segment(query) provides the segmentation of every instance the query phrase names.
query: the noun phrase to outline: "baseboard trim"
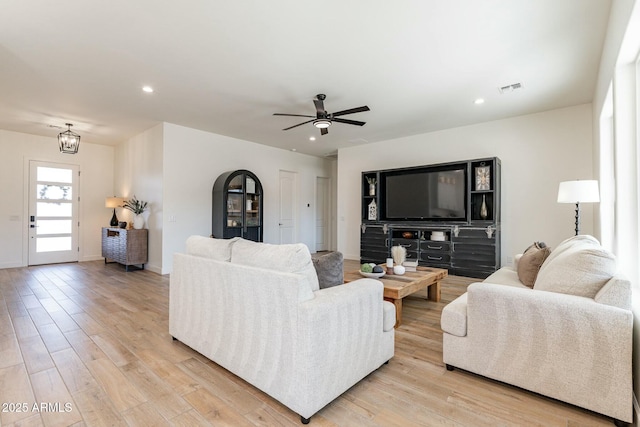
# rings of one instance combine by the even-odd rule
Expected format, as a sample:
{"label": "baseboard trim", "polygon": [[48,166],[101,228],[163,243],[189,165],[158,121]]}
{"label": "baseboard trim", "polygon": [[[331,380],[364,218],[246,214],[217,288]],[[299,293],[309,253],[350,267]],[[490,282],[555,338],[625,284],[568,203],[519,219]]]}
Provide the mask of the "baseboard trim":
{"label": "baseboard trim", "polygon": [[8,262],[4,263],[0,263],[0,269],[17,268],[21,267],[25,267],[27,266],[20,262]]}

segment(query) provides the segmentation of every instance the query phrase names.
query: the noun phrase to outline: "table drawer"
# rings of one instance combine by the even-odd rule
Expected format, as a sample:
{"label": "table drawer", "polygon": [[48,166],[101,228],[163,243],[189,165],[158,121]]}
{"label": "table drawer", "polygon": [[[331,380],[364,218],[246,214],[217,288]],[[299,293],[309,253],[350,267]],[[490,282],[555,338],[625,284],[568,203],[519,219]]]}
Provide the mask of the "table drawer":
{"label": "table drawer", "polygon": [[411,251],[416,252],[418,251],[418,240],[414,239],[393,238],[392,242],[392,246],[400,246],[404,247],[407,251],[407,252]]}
{"label": "table drawer", "polygon": [[450,252],[451,248],[450,242],[440,241],[424,241],[420,243],[420,247],[422,252]]}
{"label": "table drawer", "polygon": [[430,252],[422,252],[419,258],[423,261],[433,263],[442,263],[446,264],[450,262],[451,259],[450,254],[446,253]]}

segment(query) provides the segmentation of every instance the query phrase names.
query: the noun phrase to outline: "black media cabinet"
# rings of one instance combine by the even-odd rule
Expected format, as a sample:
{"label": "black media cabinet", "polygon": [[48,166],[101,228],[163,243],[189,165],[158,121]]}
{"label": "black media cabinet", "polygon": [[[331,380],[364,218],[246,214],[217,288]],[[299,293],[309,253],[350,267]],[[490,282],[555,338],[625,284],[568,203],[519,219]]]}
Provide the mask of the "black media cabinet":
{"label": "black media cabinet", "polygon": [[[360,247],[361,263],[367,262],[382,263],[390,256],[391,247],[401,245],[407,249],[407,260],[417,260],[420,265],[448,269],[450,274],[484,279],[500,267],[500,183],[501,161],[496,157],[441,164],[398,169],[362,172],[362,217]],[[464,213],[456,212],[456,219],[440,218],[385,218],[386,205],[392,198],[385,194],[386,176],[404,174],[410,176],[451,170],[464,171],[464,193],[457,197],[464,200]],[[432,240],[433,232],[441,232],[445,240]],[[420,193],[411,197],[427,197]],[[431,193],[438,191],[432,188]]]}

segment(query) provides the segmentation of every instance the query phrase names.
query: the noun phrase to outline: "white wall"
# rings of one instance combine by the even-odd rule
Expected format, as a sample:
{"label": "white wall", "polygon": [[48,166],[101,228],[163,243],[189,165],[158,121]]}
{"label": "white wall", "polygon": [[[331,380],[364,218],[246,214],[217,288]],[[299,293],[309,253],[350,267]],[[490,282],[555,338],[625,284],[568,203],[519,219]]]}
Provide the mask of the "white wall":
{"label": "white wall", "polygon": [[[362,171],[432,164],[496,156],[502,160],[502,265],[506,265],[506,258],[521,252],[534,241],[543,241],[552,246],[573,235],[575,205],[556,203],[559,181],[592,178],[592,115],[590,103],[578,106],[430,133],[338,150],[338,225],[337,229],[338,249],[343,252],[346,258],[359,259],[360,209],[360,183]],[[581,205],[581,234],[593,233],[593,205]]]}
{"label": "white wall", "polygon": [[[162,273],[163,205],[163,125],[160,124],[118,145],[116,152],[115,181],[115,196],[130,198],[134,196],[139,200],[148,202],[148,208],[143,215],[145,219],[145,226],[148,230],[148,264],[144,267],[157,273]],[[133,219],[133,213],[124,209],[117,209],[118,219],[131,223]]]}
{"label": "white wall", "polygon": [[162,273],[171,273],[173,252],[184,252],[184,241],[192,234],[211,235],[212,189],[217,176],[225,172],[244,168],[256,174],[262,183],[264,194],[264,241],[268,243],[279,243],[278,219],[279,215],[279,170],[298,172],[298,241],[304,243],[313,251],[315,247],[315,197],[317,176],[332,177],[332,160],[319,158],[171,124],[165,123],[163,135],[163,211],[162,220],[163,240]]}
{"label": "white wall", "polygon": [[0,268],[5,268],[26,266],[28,262],[28,168],[29,160],[36,160],[79,165],[81,173],[79,184],[80,197],[79,208],[80,227],[79,238],[80,249],[79,261],[101,259],[101,227],[108,225],[113,212],[105,207],[105,198],[112,195],[113,183],[114,151],[113,147],[88,143],[82,140],[77,155],[60,154],[56,136],[46,137],[0,130],[0,152],[2,152],[2,167],[0,171],[0,250]]}

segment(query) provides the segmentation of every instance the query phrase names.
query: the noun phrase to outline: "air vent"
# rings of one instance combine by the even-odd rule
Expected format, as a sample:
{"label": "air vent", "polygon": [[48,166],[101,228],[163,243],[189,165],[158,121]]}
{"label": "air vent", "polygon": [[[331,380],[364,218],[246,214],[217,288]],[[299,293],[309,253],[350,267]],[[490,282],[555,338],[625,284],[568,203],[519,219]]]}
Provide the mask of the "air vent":
{"label": "air vent", "polygon": [[512,92],[516,90],[522,89],[522,84],[520,83],[516,83],[512,84],[505,86],[499,88],[499,92],[502,94],[508,93]]}

